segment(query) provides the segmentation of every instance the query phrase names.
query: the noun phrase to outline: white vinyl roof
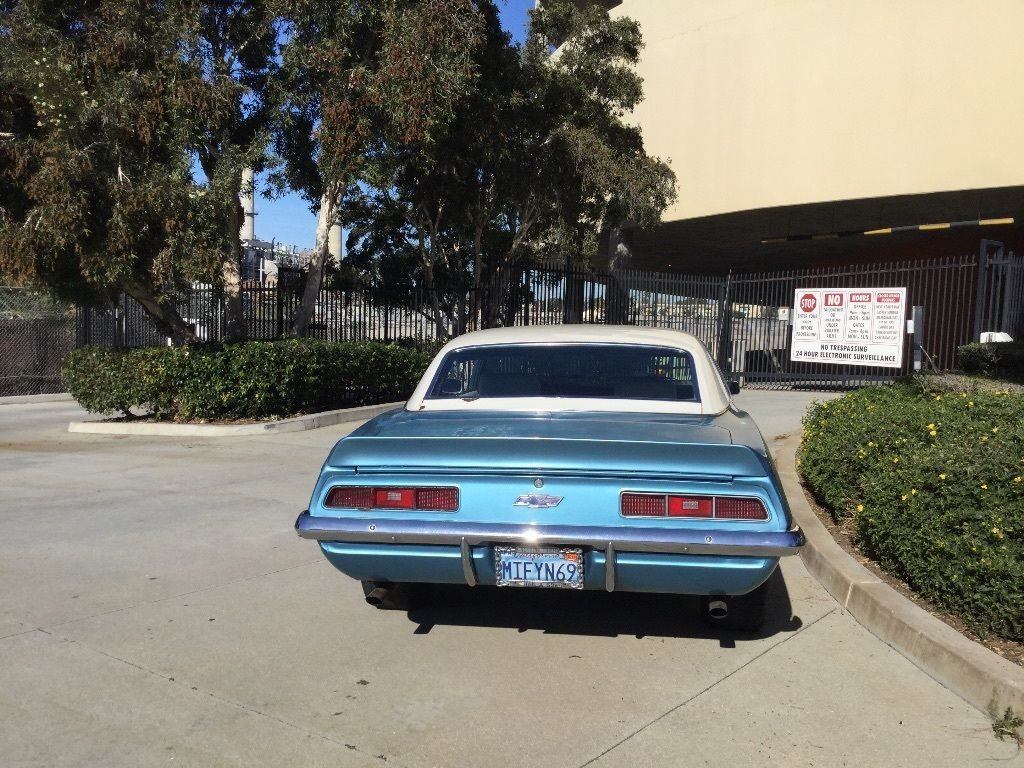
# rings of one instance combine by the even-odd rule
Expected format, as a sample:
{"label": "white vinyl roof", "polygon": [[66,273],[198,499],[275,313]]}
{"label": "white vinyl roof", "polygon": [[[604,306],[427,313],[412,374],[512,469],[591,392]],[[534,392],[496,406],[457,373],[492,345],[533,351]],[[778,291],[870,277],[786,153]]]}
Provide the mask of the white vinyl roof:
{"label": "white vinyl roof", "polygon": [[[454,339],[445,345],[428,367],[406,406],[406,410],[464,410],[468,411],[499,410],[542,412],[549,411],[607,411],[649,413],[679,413],[713,415],[721,413],[731,405],[731,398],[718,370],[703,344],[691,334],[667,329],[626,326],[573,324],[569,325],[532,326],[488,329],[469,333]],[[427,393],[444,357],[451,351],[479,346],[510,345],[589,344],[652,345],[689,352],[693,359],[701,402],[599,398],[526,397],[461,399],[427,399]]]}

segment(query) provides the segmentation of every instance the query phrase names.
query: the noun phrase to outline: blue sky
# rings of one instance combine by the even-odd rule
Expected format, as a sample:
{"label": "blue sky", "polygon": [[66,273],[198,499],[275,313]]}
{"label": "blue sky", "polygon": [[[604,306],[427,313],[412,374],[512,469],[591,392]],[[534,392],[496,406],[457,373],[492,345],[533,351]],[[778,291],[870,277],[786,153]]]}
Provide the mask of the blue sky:
{"label": "blue sky", "polygon": [[[257,196],[256,207],[257,214],[255,224],[257,238],[268,241],[272,240],[289,245],[295,245],[301,248],[311,248],[314,243],[316,221],[307,204],[302,198],[294,194],[271,200],[260,195]],[[535,0],[498,0],[504,27],[510,31],[515,39],[522,41],[529,10],[534,7]]]}

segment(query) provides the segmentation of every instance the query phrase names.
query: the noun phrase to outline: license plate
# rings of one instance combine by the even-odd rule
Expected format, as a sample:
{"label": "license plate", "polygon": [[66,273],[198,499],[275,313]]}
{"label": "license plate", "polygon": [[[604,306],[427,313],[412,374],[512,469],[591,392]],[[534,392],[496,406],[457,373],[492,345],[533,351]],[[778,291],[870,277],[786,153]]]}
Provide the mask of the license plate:
{"label": "license plate", "polygon": [[581,548],[547,548],[495,547],[495,561],[497,586],[544,587],[582,589],[584,585],[583,576],[583,553]]}

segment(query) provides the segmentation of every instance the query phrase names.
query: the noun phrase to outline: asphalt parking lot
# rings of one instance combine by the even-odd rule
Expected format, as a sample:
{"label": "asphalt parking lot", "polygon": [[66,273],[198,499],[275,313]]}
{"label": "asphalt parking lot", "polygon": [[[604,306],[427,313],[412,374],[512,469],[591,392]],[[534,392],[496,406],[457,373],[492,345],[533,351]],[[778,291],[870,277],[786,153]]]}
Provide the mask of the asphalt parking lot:
{"label": "asphalt parking lot", "polygon": [[[428,604],[410,613],[374,611],[363,602],[360,587],[327,565],[312,542],[298,540],[292,529],[328,447],[354,424],[289,435],[202,439],[68,435],[65,425],[83,414],[70,402],[0,406],[0,764],[7,766],[530,766],[963,766],[1024,764],[1014,745],[994,740],[988,719],[859,627],[793,558],[787,559],[768,627],[758,637],[710,633],[695,616],[695,601],[679,597],[458,588],[436,589]],[[794,428],[809,394],[745,392],[739,398],[758,416],[767,439]]]}

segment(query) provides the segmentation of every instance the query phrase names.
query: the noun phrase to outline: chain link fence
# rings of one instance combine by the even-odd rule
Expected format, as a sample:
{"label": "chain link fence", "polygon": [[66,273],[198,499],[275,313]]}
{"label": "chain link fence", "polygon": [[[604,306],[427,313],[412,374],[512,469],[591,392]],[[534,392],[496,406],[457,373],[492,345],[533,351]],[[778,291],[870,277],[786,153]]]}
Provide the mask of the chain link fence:
{"label": "chain link fence", "polygon": [[68,352],[75,348],[77,341],[77,312],[74,307],[55,302],[44,295],[25,288],[0,286],[0,396],[54,393],[63,391],[60,375],[61,365]]}

